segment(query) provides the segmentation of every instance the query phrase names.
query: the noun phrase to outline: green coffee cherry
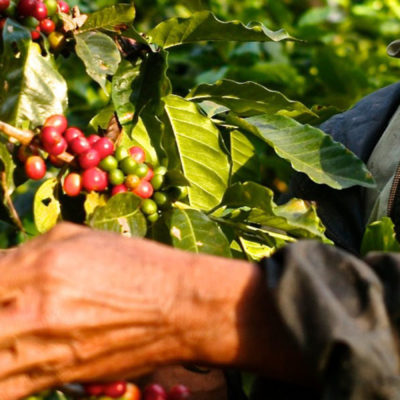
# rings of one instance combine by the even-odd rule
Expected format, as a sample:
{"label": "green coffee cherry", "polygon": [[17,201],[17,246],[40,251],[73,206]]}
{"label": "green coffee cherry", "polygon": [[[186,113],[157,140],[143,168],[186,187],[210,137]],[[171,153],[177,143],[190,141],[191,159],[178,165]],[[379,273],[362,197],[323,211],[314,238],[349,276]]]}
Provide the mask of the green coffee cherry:
{"label": "green coffee cherry", "polygon": [[48,11],[48,15],[49,17],[52,16],[57,13],[58,5],[56,0],[44,0],[44,2],[46,6]]}
{"label": "green coffee cherry", "polygon": [[108,176],[109,178],[109,182],[113,185],[119,185],[123,183],[125,179],[125,175],[124,174],[121,170],[116,168],[111,171],[110,171]]}
{"label": "green coffee cherry", "polygon": [[147,220],[152,223],[156,222],[159,218],[159,217],[158,213],[155,213],[147,216]]}
{"label": "green coffee cherry", "polygon": [[162,192],[155,192],[153,196],[153,198],[157,205],[163,208],[168,205],[169,205],[170,200],[168,195],[166,193]]}
{"label": "green coffee cherry", "polygon": [[123,146],[118,146],[115,151],[115,155],[114,153],[115,158],[119,161],[123,160],[125,158],[130,156],[129,149]]}
{"label": "green coffee cherry", "polygon": [[157,213],[158,209],[156,202],[150,199],[145,199],[142,203],[141,208],[144,214],[149,215],[153,215],[151,214]]}
{"label": "green coffee cherry", "polygon": [[147,174],[149,170],[149,168],[145,163],[141,163],[136,167],[135,174],[141,178],[145,177]]}
{"label": "green coffee cherry", "polygon": [[128,175],[129,174],[134,174],[136,170],[137,164],[136,160],[129,156],[127,157],[126,157],[120,161],[119,165],[123,172]]}
{"label": "green coffee cherry", "polygon": [[160,175],[162,176],[166,174],[167,172],[167,168],[163,166],[161,166],[157,167],[154,171],[154,175]]}
{"label": "green coffee cherry", "polygon": [[28,27],[32,29],[34,29],[39,25],[39,21],[35,18],[30,16],[31,17],[27,17],[23,20],[23,24]]}
{"label": "green coffee cherry", "polygon": [[16,12],[17,6],[15,1],[11,1],[9,6],[4,12],[6,16],[10,17],[14,17],[16,14]]}
{"label": "green coffee cherry", "polygon": [[188,189],[187,186],[178,186],[172,188],[170,194],[171,192],[171,196],[175,201],[182,200],[187,197],[188,193]]}
{"label": "green coffee cherry", "polygon": [[153,185],[154,190],[159,190],[162,186],[164,182],[164,176],[159,174],[155,174],[151,181],[152,187]]}
{"label": "green coffee cherry", "polygon": [[111,155],[108,155],[110,156],[106,156],[99,164],[99,167],[103,170],[109,172],[118,168],[118,162],[116,158]]}

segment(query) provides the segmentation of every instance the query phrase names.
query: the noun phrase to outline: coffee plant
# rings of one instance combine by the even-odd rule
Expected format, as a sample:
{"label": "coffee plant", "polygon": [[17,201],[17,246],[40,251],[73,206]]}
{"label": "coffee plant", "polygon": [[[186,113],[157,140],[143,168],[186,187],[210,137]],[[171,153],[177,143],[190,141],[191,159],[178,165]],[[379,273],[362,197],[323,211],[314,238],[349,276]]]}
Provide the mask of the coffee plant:
{"label": "coffee plant", "polygon": [[[16,2],[0,0],[2,38],[0,42],[0,124],[1,246],[8,247],[45,232],[62,220],[84,224],[92,228],[113,231],[128,237],[145,237],[188,251],[256,261],[268,256],[287,243],[303,238],[314,238],[330,244],[314,205],[299,199],[277,205],[273,189],[264,184],[261,168],[269,157],[309,176],[314,182],[338,189],[359,185],[369,187],[375,184],[364,164],[349,151],[316,127],[326,117],[325,110],[305,105],[256,82],[225,79],[196,85],[184,96],[173,87],[168,76],[168,57],[185,45],[212,42],[268,43],[275,44],[298,41],[282,29],[272,30],[260,23],[245,24],[237,20],[223,21],[207,10],[196,11],[184,18],[168,18],[143,33],[135,28],[135,8],[133,3],[118,4],[88,14],[61,1],[20,0]],[[90,80],[101,88],[104,101],[101,107],[93,106],[93,112],[85,127],[75,125],[65,118],[74,105],[67,99],[71,83],[63,72],[71,59],[81,64]],[[69,387],[41,393],[28,399],[62,399],[80,396],[137,400],[141,391],[135,384],[121,381]],[[190,389],[180,385],[166,389],[154,384],[142,389],[144,399],[190,399]]]}

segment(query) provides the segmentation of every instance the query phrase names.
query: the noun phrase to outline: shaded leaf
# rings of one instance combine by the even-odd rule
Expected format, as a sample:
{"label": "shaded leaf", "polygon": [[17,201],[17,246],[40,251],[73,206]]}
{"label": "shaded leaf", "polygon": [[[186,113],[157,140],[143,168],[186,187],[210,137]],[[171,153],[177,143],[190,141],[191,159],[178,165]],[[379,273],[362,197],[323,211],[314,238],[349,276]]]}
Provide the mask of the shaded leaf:
{"label": "shaded leaf", "polygon": [[283,30],[275,31],[270,30],[260,23],[252,23],[245,25],[239,21],[224,22],[216,18],[216,16],[207,10],[194,13],[190,18],[172,18],[162,22],[149,32],[150,41],[164,48],[201,41],[243,41],[247,42],[252,41],[262,42],[269,41],[279,41],[293,38]]}
{"label": "shaded leaf", "polygon": [[317,116],[312,111],[300,102],[291,100],[278,91],[271,90],[254,82],[247,82],[241,83],[225,79],[216,82],[215,84],[201,84],[190,91],[186,98],[189,100],[198,102],[209,101],[219,104],[227,108],[241,116],[249,116],[266,113],[273,114],[280,112],[285,111],[288,116],[294,117],[305,114]]}
{"label": "shaded leaf", "polygon": [[97,132],[99,129],[106,130],[114,114],[114,106],[111,104],[109,104],[97,114],[90,120],[89,125],[90,126]]}
{"label": "shaded leaf", "polygon": [[189,251],[196,253],[204,253],[227,257],[231,257],[230,244],[218,224],[211,220],[208,216],[201,212],[196,210],[190,209],[183,210],[179,209],[172,209],[163,215],[162,219],[157,223],[153,229],[154,238],[159,241],[169,244],[176,248]]}
{"label": "shaded leaf", "polygon": [[106,77],[115,73],[121,60],[121,55],[116,45],[112,39],[104,33],[98,32],[93,32],[89,31],[81,34],[75,35],[76,43],[75,49],[78,56],[83,62],[86,68],[87,74],[101,86],[105,90]]}
{"label": "shaded leaf", "polygon": [[40,233],[46,232],[56,225],[59,220],[61,216],[61,210],[60,203],[54,194],[58,182],[56,178],[52,178],[45,181],[38,189],[35,195],[34,200],[34,218],[37,229]]}
{"label": "shaded leaf", "polygon": [[88,225],[93,228],[121,233],[125,236],[130,237],[145,237],[147,230],[147,223],[145,218],[140,209],[141,199],[133,194],[131,193],[122,193],[112,197],[105,206],[96,208],[92,215],[88,219]]}
{"label": "shaded leaf", "polygon": [[198,110],[195,104],[177,96],[171,95],[165,98],[166,122],[166,128],[164,138],[165,149],[168,155],[168,168],[182,170],[185,177],[190,182],[189,193],[189,201],[192,206],[204,210],[208,210],[219,204],[228,185],[230,168],[228,157],[222,146],[219,132],[210,119],[202,115]]}
{"label": "shaded leaf", "polygon": [[319,129],[308,125],[303,125],[292,119],[284,116],[266,114],[242,119],[229,113],[228,121],[253,134],[262,139],[273,148],[279,156],[289,161],[295,170],[305,173],[316,183],[328,185],[336,189],[342,189],[357,185],[368,187],[375,187],[374,179],[363,162],[359,159],[349,150]]}

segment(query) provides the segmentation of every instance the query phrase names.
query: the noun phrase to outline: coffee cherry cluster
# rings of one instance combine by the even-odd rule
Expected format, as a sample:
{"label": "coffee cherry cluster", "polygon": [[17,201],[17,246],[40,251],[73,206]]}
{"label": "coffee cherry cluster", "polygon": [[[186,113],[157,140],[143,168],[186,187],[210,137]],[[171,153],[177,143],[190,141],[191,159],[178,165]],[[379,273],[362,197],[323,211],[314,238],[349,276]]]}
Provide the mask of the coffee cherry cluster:
{"label": "coffee cherry cluster", "polygon": [[39,40],[41,32],[48,37],[50,45],[53,49],[59,49],[62,45],[64,41],[64,34],[56,30],[60,22],[58,12],[67,14],[71,11],[68,3],[62,0],[0,0],[0,31],[2,30],[8,17],[16,19],[31,30],[31,36],[33,40]]}
{"label": "coffee cherry cluster", "polygon": [[134,384],[123,381],[118,381],[110,383],[96,383],[86,384],[84,387],[86,393],[91,399],[99,397],[101,400],[105,400],[117,398],[121,400],[186,400],[191,398],[189,389],[184,385],[178,384],[170,388],[168,392],[160,384],[154,383],[147,385],[142,391]]}

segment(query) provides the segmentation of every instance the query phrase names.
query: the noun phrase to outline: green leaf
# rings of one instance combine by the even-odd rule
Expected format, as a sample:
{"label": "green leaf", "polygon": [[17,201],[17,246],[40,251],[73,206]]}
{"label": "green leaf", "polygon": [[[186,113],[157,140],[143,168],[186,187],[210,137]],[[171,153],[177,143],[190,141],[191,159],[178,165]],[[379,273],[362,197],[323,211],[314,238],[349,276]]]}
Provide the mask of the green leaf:
{"label": "green leaf", "polygon": [[117,71],[121,58],[120,52],[112,39],[102,32],[94,32],[90,31],[75,35],[76,43],[75,49],[78,56],[83,62],[86,68],[87,74],[98,83],[106,91],[105,85],[107,75],[112,75]]}
{"label": "green leaf", "polygon": [[149,32],[150,41],[164,48],[167,48],[183,44],[204,41],[235,41],[244,42],[255,41],[259,42],[272,41],[279,41],[293,38],[283,30],[275,31],[270,30],[260,23],[252,23],[245,25],[239,21],[224,22],[216,18],[216,16],[207,10],[194,13],[190,18],[172,18],[162,22]]}
{"label": "green leaf", "polygon": [[273,114],[280,112],[285,111],[287,116],[295,117],[305,114],[317,116],[311,110],[301,103],[297,101],[290,100],[280,92],[272,90],[253,82],[247,82],[241,83],[225,79],[212,84],[202,84],[191,90],[186,99],[197,102],[210,101],[226,107],[240,116],[251,116],[264,113]]}
{"label": "green leaf", "polygon": [[102,29],[111,30],[119,30],[119,26],[132,23],[135,17],[135,9],[132,3],[130,4],[119,4],[104,8],[102,10],[91,13],[83,26],[79,30],[79,34],[84,32]]}
{"label": "green leaf", "polygon": [[[15,188],[14,179],[14,171],[16,167],[12,156],[6,144],[0,141],[0,159],[2,166],[1,171],[5,174],[4,178],[5,178],[2,182],[2,186],[4,190],[6,190],[8,195],[12,194]],[[2,201],[5,201],[4,197]]]}
{"label": "green leaf", "polygon": [[168,155],[169,169],[181,169],[190,183],[189,192],[189,202],[193,207],[205,210],[209,210],[219,204],[228,185],[230,169],[229,160],[222,146],[219,132],[210,119],[202,115],[195,104],[177,96],[171,95],[165,98],[166,124],[164,139],[165,149]]}
{"label": "green leaf", "polygon": [[58,182],[56,178],[52,178],[47,180],[40,186],[35,195],[34,200],[34,210],[33,208],[35,224],[37,228],[40,233],[46,232],[56,225],[59,220],[61,216],[61,209],[60,204],[54,193]]}
{"label": "green leaf", "polygon": [[256,262],[260,261],[264,258],[269,257],[276,251],[276,246],[270,246],[266,244],[260,243],[256,241],[247,239],[241,236],[239,239],[242,247],[244,250],[249,260]]}
{"label": "green leaf", "polygon": [[371,174],[367,169],[363,162],[341,144],[335,141],[321,130],[308,125],[303,125],[288,117],[276,115],[262,115],[241,119],[233,114],[229,114],[228,121],[253,134],[262,139],[273,148],[279,156],[289,161],[295,170],[305,173],[316,183],[328,185],[336,189],[342,189],[358,185],[366,187],[374,187],[375,183]]}
{"label": "green leaf", "polygon": [[9,17],[3,30],[3,51],[0,61],[0,108],[0,119],[17,127],[35,127],[41,125],[48,116],[56,114],[63,114],[67,106],[67,86],[65,80],[58,72],[52,55],[42,56],[39,45],[31,41],[29,32]]}
{"label": "green leaf", "polygon": [[122,193],[112,197],[104,207],[97,207],[88,220],[88,225],[93,228],[121,233],[125,236],[130,237],[145,237],[147,230],[147,223],[145,218],[140,209],[141,199],[133,194],[131,193]]}
{"label": "green leaf", "polygon": [[388,217],[383,217],[382,219],[371,223],[367,227],[363,237],[361,248],[361,254],[365,255],[369,252],[373,251],[392,252],[400,252],[400,243],[397,241],[393,221]]}
{"label": "green leaf", "polygon": [[315,207],[299,199],[293,199],[288,203],[279,207],[274,203],[273,198],[274,194],[271,190],[254,182],[236,183],[228,188],[221,203],[222,206],[235,209],[240,209],[241,213],[237,216],[234,214],[228,217],[236,221],[259,225],[267,231],[276,232],[285,235],[290,235],[297,238],[317,238],[327,243],[331,243],[324,235],[325,229],[316,212]]}
{"label": "green leaf", "polygon": [[114,109],[114,105],[110,104],[104,108],[90,120],[89,125],[91,127],[97,132],[100,129],[106,130],[108,127],[110,121],[114,115],[115,110]]}
{"label": "green leaf", "polygon": [[217,223],[213,222],[208,216],[201,212],[196,210],[190,209],[183,210],[179,209],[174,209],[164,214],[162,219],[157,222],[153,229],[154,238],[159,241],[169,244],[176,248],[189,251],[196,253],[203,253],[227,257],[231,257],[230,245],[226,237]]}

